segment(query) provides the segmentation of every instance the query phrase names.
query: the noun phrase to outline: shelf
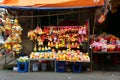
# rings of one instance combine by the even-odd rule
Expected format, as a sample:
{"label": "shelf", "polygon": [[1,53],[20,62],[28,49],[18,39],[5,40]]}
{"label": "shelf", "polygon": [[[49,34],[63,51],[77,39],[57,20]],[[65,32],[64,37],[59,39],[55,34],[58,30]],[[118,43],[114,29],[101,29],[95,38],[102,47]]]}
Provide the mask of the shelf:
{"label": "shelf", "polygon": [[75,61],[63,60],[55,60],[57,61],[61,61],[72,62],[85,62],[89,63],[91,61]]}
{"label": "shelf", "polygon": [[120,53],[120,52],[116,51],[112,51],[114,52],[92,52],[95,54],[99,53],[98,54],[108,53],[112,54],[116,53]]}
{"label": "shelf", "polygon": [[30,61],[35,60],[56,60],[54,58],[52,59],[33,59],[31,58],[29,59]]}
{"label": "shelf", "polygon": [[[65,60],[57,60],[54,58],[52,59],[29,59],[30,61],[35,60],[51,60],[62,61],[71,62],[75,62],[73,61]],[[91,62],[89,61],[75,61],[76,62]]]}

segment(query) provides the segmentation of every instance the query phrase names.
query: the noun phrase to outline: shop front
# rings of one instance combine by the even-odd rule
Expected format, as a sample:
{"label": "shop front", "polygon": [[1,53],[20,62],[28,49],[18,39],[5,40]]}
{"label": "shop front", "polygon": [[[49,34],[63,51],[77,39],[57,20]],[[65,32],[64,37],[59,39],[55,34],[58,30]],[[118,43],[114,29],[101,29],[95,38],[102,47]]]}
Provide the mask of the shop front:
{"label": "shop front", "polygon": [[[91,64],[91,60],[89,48],[90,42],[90,27],[93,22],[94,24],[94,22],[90,20],[93,20],[94,12],[90,12],[95,10],[96,6],[100,6],[104,5],[104,1],[102,0],[91,0],[87,1],[75,0],[74,1],[70,0],[63,0],[53,1],[50,3],[51,0],[47,0],[46,2],[46,3],[42,1],[42,3],[40,0],[36,0],[36,3],[31,0],[27,1],[23,1],[26,2],[21,4],[22,0],[15,1],[12,4],[13,0],[6,0],[0,3],[2,8],[6,8],[8,12],[7,15],[1,16],[6,18],[4,18],[5,21],[3,26],[1,27],[4,29],[5,37],[5,43],[4,45],[6,49],[14,51],[14,54],[18,57],[17,61],[19,70],[20,72],[35,71],[39,71],[43,70],[44,71],[48,69],[54,70],[56,72],[81,72],[82,68],[82,64],[86,63]],[[20,53],[27,53],[27,58],[26,56],[22,57],[18,54],[22,54]],[[91,66],[87,66],[88,69]],[[49,4],[47,4],[47,1],[48,1]],[[28,68],[28,70],[25,69]],[[13,12],[16,11],[15,13]],[[23,68],[24,65],[24,70]]]}

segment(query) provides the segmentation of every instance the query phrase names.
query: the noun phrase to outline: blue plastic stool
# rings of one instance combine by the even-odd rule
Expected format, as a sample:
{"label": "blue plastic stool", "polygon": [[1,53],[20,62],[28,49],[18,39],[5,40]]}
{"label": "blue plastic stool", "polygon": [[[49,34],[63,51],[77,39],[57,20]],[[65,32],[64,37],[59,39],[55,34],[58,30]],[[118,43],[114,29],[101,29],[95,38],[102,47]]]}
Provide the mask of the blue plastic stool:
{"label": "blue plastic stool", "polygon": [[28,72],[28,62],[21,62],[17,61],[18,72]]}
{"label": "blue plastic stool", "polygon": [[82,63],[80,62],[77,62],[73,63],[72,67],[73,65],[73,72],[79,73],[80,72],[81,72],[82,67]]}
{"label": "blue plastic stool", "polygon": [[57,61],[56,64],[56,72],[65,72],[65,61]]}

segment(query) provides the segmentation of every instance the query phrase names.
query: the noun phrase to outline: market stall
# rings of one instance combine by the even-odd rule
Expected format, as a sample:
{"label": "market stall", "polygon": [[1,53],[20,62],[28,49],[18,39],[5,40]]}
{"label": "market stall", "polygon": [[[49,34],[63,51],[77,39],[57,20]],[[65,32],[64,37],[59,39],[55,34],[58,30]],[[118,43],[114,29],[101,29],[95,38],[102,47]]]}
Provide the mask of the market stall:
{"label": "market stall", "polygon": [[36,41],[37,41],[37,42],[34,47],[34,51],[30,54],[30,57],[33,61],[33,59],[37,60],[35,59],[42,60],[52,60],[68,62],[90,62],[90,58],[88,53],[89,53],[87,48],[88,46],[87,44],[86,49],[87,50],[82,50],[81,47],[83,45],[83,41],[84,42],[88,43],[88,25],[86,24],[82,26],[45,26],[43,30],[42,30],[38,25],[36,29],[29,32],[28,33],[28,38],[29,36],[31,40]]}
{"label": "market stall", "polygon": [[[116,35],[120,33],[119,32],[117,33],[116,34],[117,30],[117,29],[115,28],[110,28],[114,26],[115,26],[113,22],[115,20],[111,18],[114,18],[111,13],[112,12],[112,8],[116,5],[110,5],[114,3],[114,1],[108,1],[106,0],[106,5],[101,8],[102,9],[97,9],[96,11],[94,23],[93,30],[91,37],[91,38],[90,42],[91,41],[90,45],[92,56],[91,54],[92,61],[94,66],[93,67],[98,70],[102,68],[103,72],[105,69],[105,68],[109,70],[115,70],[119,69],[115,66],[119,66],[119,52],[120,54],[119,49],[119,36]],[[100,67],[95,67],[95,66],[99,66]],[[116,20],[115,22],[117,23]],[[115,29],[116,29],[116,30],[112,30]],[[112,24],[114,25],[111,25]]]}
{"label": "market stall", "polygon": [[[33,52],[31,52],[29,61],[30,60],[38,60],[39,62],[47,60],[54,60],[55,62],[55,70],[59,72],[58,67],[61,68],[57,65],[59,65],[63,64],[64,68],[66,67],[66,63],[64,62],[72,62],[72,66],[75,63],[90,62],[89,49],[88,50],[89,45],[89,33],[90,35],[89,28],[89,20],[88,22],[78,26],[79,25],[71,26],[67,25],[63,26],[55,25],[57,26],[44,26],[43,30],[41,27],[37,26],[35,30],[30,30],[32,31],[28,32],[28,37],[35,42]],[[25,0],[17,0],[19,1],[13,0],[4,0],[0,2],[0,7],[4,8],[19,9],[36,9],[40,10],[57,9],[69,9],[86,8],[100,6],[104,5],[104,0],[91,0],[87,1],[79,0],[58,0],[56,1],[52,0],[48,0],[45,2],[42,0],[34,0],[36,1],[29,0],[23,1]],[[87,49],[86,50],[82,49],[81,48],[82,45],[88,43],[88,45],[84,47]],[[72,68],[73,68],[74,71],[74,65]],[[22,41],[18,41],[16,42],[20,42]],[[79,71],[77,72],[80,72],[80,68]],[[34,17],[34,15],[31,16]],[[80,66],[81,68],[81,63]]]}
{"label": "market stall", "polygon": [[90,47],[92,48],[92,52],[94,57],[94,59],[93,59],[95,64],[97,64],[101,63],[102,65],[102,69],[104,72],[105,66],[105,64],[110,64],[108,65],[113,66],[120,63],[119,56],[120,58],[119,52],[120,54],[120,49],[119,45],[120,43],[120,39],[117,37],[111,34],[101,33],[103,34],[97,35],[99,36],[94,36],[94,38],[92,38]]}

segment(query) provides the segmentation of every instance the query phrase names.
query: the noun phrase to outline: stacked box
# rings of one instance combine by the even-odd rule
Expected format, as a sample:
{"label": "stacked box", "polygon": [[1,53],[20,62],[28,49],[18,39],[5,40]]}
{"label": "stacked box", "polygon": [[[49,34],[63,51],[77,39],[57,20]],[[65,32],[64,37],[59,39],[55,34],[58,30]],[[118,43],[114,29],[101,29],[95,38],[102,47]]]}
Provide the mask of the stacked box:
{"label": "stacked box", "polygon": [[17,61],[18,72],[28,72],[28,62],[21,62]]}
{"label": "stacked box", "polygon": [[73,66],[72,64],[73,68],[73,72],[80,73],[82,68],[82,63],[80,62],[73,62]]}

